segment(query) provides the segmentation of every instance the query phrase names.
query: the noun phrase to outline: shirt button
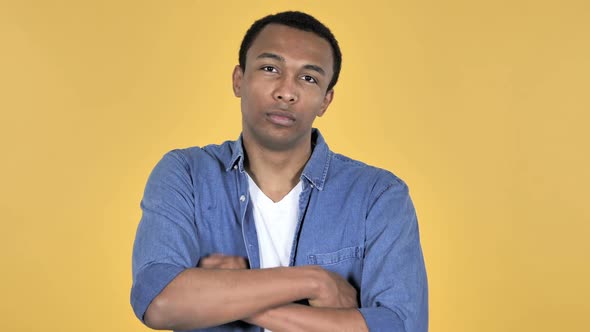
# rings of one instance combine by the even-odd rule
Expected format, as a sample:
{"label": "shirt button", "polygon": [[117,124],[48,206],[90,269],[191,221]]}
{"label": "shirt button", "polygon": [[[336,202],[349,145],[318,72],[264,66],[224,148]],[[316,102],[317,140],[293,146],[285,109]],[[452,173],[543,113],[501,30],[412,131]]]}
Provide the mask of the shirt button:
{"label": "shirt button", "polygon": [[243,195],[241,195],[239,199],[242,203],[243,202],[245,201],[245,196]]}
{"label": "shirt button", "polygon": [[309,186],[312,188],[314,188],[314,185],[312,184]]}
{"label": "shirt button", "polygon": [[236,165],[234,165],[233,168],[235,170],[239,167]]}

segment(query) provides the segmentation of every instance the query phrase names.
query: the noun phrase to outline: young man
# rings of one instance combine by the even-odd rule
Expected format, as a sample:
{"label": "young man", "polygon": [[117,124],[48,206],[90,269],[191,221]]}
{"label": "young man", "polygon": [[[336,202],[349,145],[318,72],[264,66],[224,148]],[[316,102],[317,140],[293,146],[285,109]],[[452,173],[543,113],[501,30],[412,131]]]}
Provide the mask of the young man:
{"label": "young man", "polygon": [[324,114],[334,96],[334,88],[340,69],[341,55],[337,41],[327,28],[311,16],[298,12],[285,12],[266,17],[254,23],[245,36],[240,49],[239,64],[233,71],[234,94],[241,99],[242,133],[237,141],[173,151],[165,155],[150,175],[142,202],[143,213],[134,244],[131,302],[137,316],[150,327],[157,329],[227,331],[258,331],[262,328],[277,331],[428,331],[427,283],[415,212],[405,184],[391,173],[331,152],[319,131],[312,128],[314,119]]}

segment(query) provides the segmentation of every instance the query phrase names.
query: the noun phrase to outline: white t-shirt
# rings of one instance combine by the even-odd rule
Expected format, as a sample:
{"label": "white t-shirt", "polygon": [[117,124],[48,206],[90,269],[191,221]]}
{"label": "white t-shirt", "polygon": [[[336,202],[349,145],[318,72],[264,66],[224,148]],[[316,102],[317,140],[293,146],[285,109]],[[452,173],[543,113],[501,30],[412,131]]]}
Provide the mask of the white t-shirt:
{"label": "white t-shirt", "polygon": [[[263,193],[250,176],[248,176],[250,197],[252,202],[254,219],[256,228],[259,247],[260,268],[269,268],[283,266],[289,266],[291,251],[298,219],[298,215],[299,197],[302,191],[303,185],[301,181],[280,201],[275,203]],[[266,328],[264,332],[272,332]]]}
{"label": "white t-shirt", "polygon": [[303,189],[303,185],[301,181],[280,201],[275,203],[263,193],[250,176],[248,176],[250,197],[252,202],[254,219],[257,233],[259,247],[260,261],[261,268],[267,268],[283,266],[289,266],[289,262],[298,218],[299,196]]}

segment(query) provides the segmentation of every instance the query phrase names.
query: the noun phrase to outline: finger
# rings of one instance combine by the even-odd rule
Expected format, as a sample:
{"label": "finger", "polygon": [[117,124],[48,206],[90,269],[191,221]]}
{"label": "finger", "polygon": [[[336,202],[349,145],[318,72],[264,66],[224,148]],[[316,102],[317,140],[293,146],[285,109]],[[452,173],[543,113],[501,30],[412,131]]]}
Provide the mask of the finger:
{"label": "finger", "polygon": [[233,257],[228,257],[221,263],[221,267],[223,268],[230,269],[245,269],[246,267],[245,259],[241,258],[243,257],[231,256]]}
{"label": "finger", "polygon": [[215,266],[215,263],[208,259],[204,258],[202,259],[201,259],[198,265],[198,267],[203,268],[211,268]]}
{"label": "finger", "polygon": [[231,257],[232,256],[228,256],[218,253],[214,253],[202,258],[208,262],[215,262],[219,263],[224,261],[227,257]]}
{"label": "finger", "polygon": [[223,258],[220,256],[209,256],[201,258],[201,259],[198,265],[200,267],[207,268],[211,268],[215,267],[223,262]]}
{"label": "finger", "polygon": [[247,262],[245,258],[236,256],[234,261],[235,265],[239,268],[243,268],[243,269],[247,268]]}
{"label": "finger", "polygon": [[236,256],[226,256],[222,254],[212,254],[212,255],[202,258],[197,267],[208,268],[235,269],[243,269],[247,268],[247,263],[244,257]]}

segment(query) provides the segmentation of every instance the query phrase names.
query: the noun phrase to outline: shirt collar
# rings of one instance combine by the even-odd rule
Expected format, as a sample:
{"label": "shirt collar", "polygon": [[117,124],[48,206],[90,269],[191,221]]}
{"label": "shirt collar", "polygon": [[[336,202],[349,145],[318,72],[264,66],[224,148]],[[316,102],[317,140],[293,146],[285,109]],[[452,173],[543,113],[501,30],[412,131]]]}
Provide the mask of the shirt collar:
{"label": "shirt collar", "polygon": [[332,155],[333,154],[330,150],[319,130],[314,128],[312,131],[312,140],[313,152],[302,173],[302,178],[306,178],[309,182],[319,190],[323,190],[323,189]]}
{"label": "shirt collar", "polygon": [[[301,177],[306,179],[315,187],[319,190],[322,190],[326,179],[329,166],[333,152],[330,151],[328,146],[323,137],[318,129],[314,128],[312,130],[312,146],[313,150],[311,156],[303,170]],[[241,134],[238,139],[232,142],[232,157],[226,165],[226,171],[230,171],[232,169],[239,169],[240,172],[244,173],[244,159],[243,138]]]}
{"label": "shirt collar", "polygon": [[231,145],[232,155],[229,161],[226,165],[226,171],[230,171],[232,169],[239,169],[243,174],[244,170],[244,152],[243,145],[242,140],[243,142],[242,133],[236,141],[231,142],[230,147]]}

